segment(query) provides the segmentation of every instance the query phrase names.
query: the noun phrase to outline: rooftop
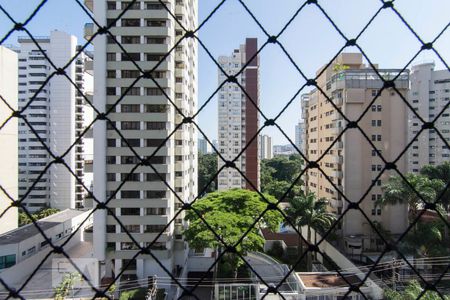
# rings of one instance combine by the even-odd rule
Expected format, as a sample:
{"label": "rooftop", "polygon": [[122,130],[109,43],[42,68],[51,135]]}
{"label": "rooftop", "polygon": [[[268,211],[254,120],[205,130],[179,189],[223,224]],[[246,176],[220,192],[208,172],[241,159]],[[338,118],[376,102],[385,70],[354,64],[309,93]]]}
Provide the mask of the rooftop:
{"label": "rooftop", "polygon": [[265,240],[267,241],[271,240],[282,241],[289,247],[296,247],[299,245],[301,237],[300,239],[299,235],[295,232],[291,232],[275,233],[267,229],[261,229],[262,233]]}
{"label": "rooftop", "polygon": [[344,287],[348,288],[349,284],[353,285],[361,283],[361,281],[356,275],[352,274],[343,274],[343,277],[349,282],[347,282],[338,274],[334,272],[307,272],[309,273],[298,272],[297,274],[303,283],[306,288],[333,288]]}
{"label": "rooftop", "polygon": [[[39,233],[39,232],[35,225],[31,223],[0,235],[0,245],[14,244],[20,242],[29,238]],[[73,209],[67,209],[47,217],[39,220],[37,223],[42,230],[45,231],[51,228],[67,221],[86,212],[82,211]]]}

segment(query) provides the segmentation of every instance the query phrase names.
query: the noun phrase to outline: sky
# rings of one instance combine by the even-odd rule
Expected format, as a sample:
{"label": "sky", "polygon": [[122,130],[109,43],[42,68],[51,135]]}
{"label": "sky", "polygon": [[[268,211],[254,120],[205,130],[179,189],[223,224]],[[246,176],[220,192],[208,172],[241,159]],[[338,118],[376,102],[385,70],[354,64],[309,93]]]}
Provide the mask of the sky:
{"label": "sky", "polygon": [[[306,5],[278,39],[293,60],[308,78],[314,77],[317,69],[327,63],[344,45],[345,41],[316,5]],[[382,11],[358,39],[358,43],[372,62],[379,64],[380,68],[403,68],[420,49],[420,43],[392,10],[388,9]],[[244,42],[246,37],[257,37],[260,47],[268,38],[238,0],[226,0],[209,21],[199,30],[198,35],[215,59],[221,55],[229,55]],[[267,118],[274,118],[306,82],[277,44],[268,44],[260,53],[260,108]],[[89,22],[89,18],[81,9],[75,0],[48,0],[27,27],[34,36],[47,36],[51,30],[57,29],[77,36],[80,43],[86,43],[82,36],[84,23]],[[449,23],[450,0],[396,0],[395,7],[404,18],[425,42],[433,40],[445,27]],[[355,38],[382,4],[380,0],[318,0],[319,4],[347,38]],[[297,0],[242,0],[270,35],[277,35],[304,2]],[[217,66],[199,45],[199,107],[206,101],[217,87]],[[290,138],[294,140],[295,126],[301,118],[300,95],[309,89],[303,89],[276,122]],[[26,18],[40,2],[36,0],[0,0],[0,4],[17,22],[23,22]],[[199,123],[210,139],[217,139],[217,100],[215,96],[199,115]],[[446,62],[450,64],[450,27],[442,35],[434,46]],[[215,0],[199,0],[199,22],[200,24],[221,1]],[[420,54],[412,65],[426,61],[435,61],[437,69],[443,69],[444,65],[434,53],[427,51]],[[287,144],[288,140],[275,127],[265,128],[262,133],[271,136],[274,144]],[[0,37],[5,36],[12,26],[5,14],[0,11]],[[12,34],[3,44],[16,44],[18,36],[25,33],[21,32]],[[342,52],[357,52],[356,47],[348,47]],[[260,115],[260,127],[263,123],[263,119]]]}

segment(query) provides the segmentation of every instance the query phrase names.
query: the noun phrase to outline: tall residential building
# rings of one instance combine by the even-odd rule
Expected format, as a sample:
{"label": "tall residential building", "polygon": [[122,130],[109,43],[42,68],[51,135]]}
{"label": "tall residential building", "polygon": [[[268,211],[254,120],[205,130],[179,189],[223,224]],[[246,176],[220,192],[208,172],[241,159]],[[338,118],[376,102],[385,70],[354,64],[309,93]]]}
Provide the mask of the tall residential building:
{"label": "tall residential building", "polygon": [[[255,56],[258,48],[256,38],[247,38],[245,43],[233,51],[232,55],[228,56],[220,56],[218,61],[225,74],[219,69],[218,82],[220,84],[227,80],[227,76],[236,74],[245,66],[244,70],[236,78],[237,82],[243,87],[247,94],[247,96],[235,82],[227,82],[223,85],[218,93],[218,123],[219,151],[226,160],[233,161],[236,157],[247,144],[249,145],[239,158],[234,161],[236,167],[245,174],[247,181],[236,169],[230,168],[226,168],[219,173],[218,186],[218,190],[224,190],[232,188],[243,188],[252,189],[252,185],[259,189],[259,163],[258,138],[257,134],[258,126],[258,114],[256,106],[259,106],[259,56]],[[221,158],[218,158],[218,169],[225,165]]]}
{"label": "tall residential building", "polygon": [[305,125],[303,120],[302,120],[296,125],[295,126],[295,144],[300,151],[304,152],[304,137]]}
{"label": "tall residential building", "polygon": [[[383,86],[383,82],[373,70],[363,64],[362,55],[358,53],[341,53],[316,81],[319,86],[350,121],[357,120],[367,107],[367,112],[358,124],[387,161],[395,161],[407,144],[407,108],[400,96],[391,88],[384,89],[374,103],[371,102]],[[407,205],[388,206],[381,208],[376,201],[382,197],[381,185],[395,172],[387,170],[377,179],[378,174],[384,169],[384,164],[370,144],[357,128],[350,128],[336,142],[324,157],[318,163],[324,172],[345,196],[353,203],[363,199],[359,206],[371,220],[378,222],[387,230],[394,234],[402,233],[407,225]],[[316,89],[309,93],[309,101],[304,101],[305,125],[307,140],[307,160],[316,161],[338,137],[347,124],[344,118],[332,105],[323,94]],[[347,250],[375,248],[376,237],[369,224],[360,211],[351,209],[345,212],[341,231],[346,240]],[[307,189],[316,194],[319,199],[323,197],[330,201],[330,211],[339,215],[347,209],[348,204],[327,179],[318,169],[313,168],[307,171]],[[409,85],[409,71],[403,71],[394,83],[396,87],[406,98]],[[392,69],[377,69],[384,78],[389,79],[397,75],[402,70]],[[407,171],[407,158],[405,154],[395,164],[400,172]],[[373,181],[375,186],[370,188]]]}
{"label": "tall residential building", "polygon": [[[0,143],[1,147],[0,164],[0,185],[7,192],[9,196],[16,200],[18,195],[18,142],[17,135],[18,125],[17,118],[11,118],[0,130]],[[2,123],[13,113],[10,109],[17,110],[18,86],[17,74],[18,70],[18,58],[16,53],[4,47],[0,46],[0,96],[3,100],[0,100],[0,119]],[[17,207],[11,207],[11,199],[0,189],[0,211],[1,219],[0,234],[11,230],[17,228],[18,224],[18,212]],[[6,213],[3,212],[8,209]],[[5,100],[8,104],[4,103]]]}
{"label": "tall residential building", "polygon": [[[151,276],[167,277],[167,273],[160,267],[159,263],[173,273],[185,265],[188,249],[181,234],[184,223],[184,211],[172,222],[175,215],[182,205],[170,188],[185,202],[191,202],[197,194],[197,133],[193,124],[186,122],[173,133],[175,127],[184,120],[168,99],[172,100],[185,116],[191,116],[197,111],[197,44],[194,38],[184,38],[168,56],[164,58],[185,33],[172,15],[187,29],[192,30],[197,27],[197,0],[178,1],[170,0],[163,3],[136,1],[109,30],[127,52],[126,54],[110,36],[100,35],[94,39],[94,104],[101,111],[108,111],[108,117],[126,139],[128,146],[115,129],[105,120],[96,121],[94,128],[94,196],[102,202],[112,197],[107,205],[126,227],[122,228],[113,216],[107,214],[107,210],[97,210],[94,216],[94,256],[105,263],[102,276],[110,277],[120,272],[126,265],[130,264],[121,277],[121,281],[141,279]],[[87,7],[93,11],[95,19],[102,25],[121,15],[131,2],[107,1],[91,1]],[[140,254],[134,259],[138,246],[130,239],[125,230],[132,234],[140,247],[149,247],[158,262],[149,254]],[[150,72],[160,89],[151,78],[143,78],[141,71]],[[140,165],[122,186],[121,184],[136,165]],[[86,29],[97,30],[90,24]],[[138,83],[132,83],[139,77]],[[168,183],[169,187],[161,179]]]}
{"label": "tall residential building", "polygon": [[[434,70],[434,63],[424,63],[412,67],[411,74],[411,91],[410,89],[408,100],[417,113],[426,121],[433,121],[438,115],[446,104],[450,101],[450,72],[447,70]],[[408,153],[409,157],[409,172],[419,172],[422,167],[426,165],[438,165],[450,160],[450,149],[446,146],[441,138],[436,132],[437,129],[447,141],[450,141],[450,116],[449,109],[446,109],[434,124],[436,130],[424,130],[410,147]],[[421,129],[423,124],[413,112],[409,110],[408,120],[409,124],[408,141],[412,140]]]}
{"label": "tall residential building", "polygon": [[[83,98],[65,76],[53,76],[45,86],[41,88],[48,76],[55,71],[53,67],[29,37],[19,37],[19,96],[19,110],[27,105],[24,115],[41,139],[55,156],[61,156],[69,149],[83,129]],[[77,208],[82,207],[84,190],[63,164],[53,164],[42,177],[38,178],[44,168],[54,159],[25,122],[19,120],[19,196],[24,195],[32,186],[34,182],[38,181],[26,198],[24,202],[30,211],[35,211],[49,206],[57,209]],[[40,46],[51,61],[58,67],[63,67],[75,56],[77,47],[77,38],[61,31],[52,31],[50,36],[35,38]],[[64,161],[68,166],[79,178],[83,180],[83,141],[79,141],[64,157]],[[64,71],[83,93],[85,76],[84,66],[85,60],[90,59],[83,52]],[[35,97],[33,101],[28,105],[31,97]]]}
{"label": "tall residential building", "polygon": [[198,141],[198,153],[204,155],[210,153],[211,153],[211,146],[207,141],[206,139],[199,138]]}
{"label": "tall residential building", "polygon": [[265,159],[269,159],[273,158],[272,147],[272,139],[270,136],[266,135],[260,135],[259,138],[259,144],[260,142],[259,149],[259,158],[260,160]]}
{"label": "tall residential building", "polygon": [[276,156],[280,156],[282,155],[287,156],[297,154],[299,153],[297,152],[292,144],[286,144],[284,145],[274,145],[273,148],[273,155]]}

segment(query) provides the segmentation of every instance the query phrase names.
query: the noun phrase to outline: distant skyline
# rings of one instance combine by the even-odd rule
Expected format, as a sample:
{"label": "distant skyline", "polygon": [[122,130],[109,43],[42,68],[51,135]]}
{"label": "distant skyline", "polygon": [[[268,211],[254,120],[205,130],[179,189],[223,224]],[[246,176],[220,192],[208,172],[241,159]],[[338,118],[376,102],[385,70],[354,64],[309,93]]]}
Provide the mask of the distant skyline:
{"label": "distant skyline", "polygon": [[[307,5],[286,30],[279,40],[307,77],[314,77],[317,69],[328,62],[346,42],[336,31],[315,5]],[[393,12],[384,9],[357,41],[374,64],[378,63],[381,68],[402,68],[420,48],[420,44]],[[215,58],[221,55],[229,55],[237,45],[244,43],[246,37],[257,37],[261,46],[267,39],[265,35],[237,0],[227,0],[197,34]],[[260,53],[261,109],[269,119],[275,117],[284,106],[305,82],[283,53],[278,45],[270,44]],[[51,30],[58,29],[77,36],[79,43],[85,43],[83,36],[83,26],[89,19],[74,0],[48,0],[27,27],[33,35],[40,36],[49,34]],[[447,24],[450,1],[396,0],[394,5],[425,42],[431,41]],[[326,1],[322,0],[318,2],[348,38],[355,37],[381,5],[381,1],[340,0]],[[286,0],[282,1],[268,0],[250,1],[243,1],[263,25],[270,35],[276,35],[301,5],[303,1]],[[199,108],[217,87],[217,67],[199,45]],[[301,117],[300,102],[299,94],[277,122],[294,142],[295,126]],[[199,116],[199,123],[210,139],[217,139],[217,100],[215,96]],[[0,5],[19,22],[23,22],[41,1],[35,0],[24,1],[18,6],[16,0],[1,0]],[[434,45],[444,60],[450,63],[450,31],[449,28]],[[221,2],[217,0],[199,0],[199,24]],[[436,64],[436,71],[445,68],[433,52],[428,51],[419,55],[413,63],[434,60]],[[287,144],[288,142],[276,128],[272,127],[261,132],[273,137],[273,144]],[[4,13],[0,12],[0,33],[1,39],[13,26]],[[4,44],[17,44],[17,37],[25,34],[25,32],[11,34]],[[346,52],[356,52],[357,48],[351,47],[344,50]],[[264,119],[260,116],[260,127]],[[304,89],[303,93],[311,89]]]}

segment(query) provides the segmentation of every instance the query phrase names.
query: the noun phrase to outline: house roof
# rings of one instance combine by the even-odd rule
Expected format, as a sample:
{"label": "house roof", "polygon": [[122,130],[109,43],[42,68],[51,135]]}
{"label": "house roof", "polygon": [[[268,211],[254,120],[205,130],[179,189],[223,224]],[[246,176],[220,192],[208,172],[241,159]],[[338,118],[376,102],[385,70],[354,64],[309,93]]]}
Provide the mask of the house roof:
{"label": "house roof", "polygon": [[306,288],[329,288],[348,287],[351,285],[360,284],[361,280],[354,274],[343,274],[343,277],[335,272],[311,272],[305,273],[299,272],[298,275]]}
{"label": "house roof", "polygon": [[289,232],[277,233],[273,232],[268,229],[261,229],[262,233],[265,240],[267,241],[271,240],[272,241],[282,241],[289,247],[297,247],[300,242],[301,244],[301,239],[299,235],[295,232]]}

